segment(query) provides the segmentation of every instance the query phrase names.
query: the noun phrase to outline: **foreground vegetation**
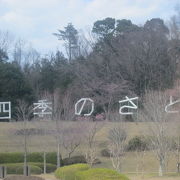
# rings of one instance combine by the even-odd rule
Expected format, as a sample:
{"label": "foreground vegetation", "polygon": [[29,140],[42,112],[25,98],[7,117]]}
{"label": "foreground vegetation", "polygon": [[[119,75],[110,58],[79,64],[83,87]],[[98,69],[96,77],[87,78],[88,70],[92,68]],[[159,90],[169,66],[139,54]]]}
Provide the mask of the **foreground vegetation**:
{"label": "foreground vegetation", "polygon": [[98,179],[105,180],[130,180],[125,176],[120,174],[114,170],[103,168],[89,168],[91,167],[85,164],[74,164],[76,165],[67,166],[57,169],[55,173],[56,177],[61,180],[100,180]]}

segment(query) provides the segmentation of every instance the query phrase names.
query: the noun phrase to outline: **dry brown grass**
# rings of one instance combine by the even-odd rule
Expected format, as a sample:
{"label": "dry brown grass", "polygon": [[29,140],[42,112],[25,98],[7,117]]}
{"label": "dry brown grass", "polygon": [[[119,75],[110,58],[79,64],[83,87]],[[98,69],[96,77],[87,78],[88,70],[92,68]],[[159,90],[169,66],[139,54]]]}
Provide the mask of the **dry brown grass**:
{"label": "dry brown grass", "polygon": [[[14,136],[13,132],[17,130],[22,128],[22,124],[18,122],[4,123],[0,122],[0,146],[1,144],[0,152],[19,152],[23,151],[22,145],[23,139],[19,136]],[[43,143],[48,145],[47,150],[50,151],[55,151],[57,146],[56,147],[56,142],[55,138],[51,135],[43,136],[34,135],[29,138],[28,145],[28,150],[31,152],[43,151],[44,149]],[[137,135],[143,134],[145,131],[147,134],[147,123],[138,123],[128,122],[127,121],[126,126],[128,133],[128,139],[129,139]],[[110,128],[114,126],[118,125],[118,122],[107,122],[99,132],[98,132],[96,137],[97,145],[101,145],[105,143],[107,140],[107,136]],[[36,122],[32,123],[32,122],[28,123],[28,128],[46,127],[47,129],[55,127],[55,126],[54,122],[50,122],[44,121],[46,122],[40,121],[42,122]],[[176,136],[176,132],[178,127],[175,123],[169,123],[170,128],[171,127],[169,132],[169,136]],[[75,122],[68,122],[71,123],[77,123]],[[65,126],[63,123],[63,127]],[[63,150],[62,148],[61,151]]]}
{"label": "dry brown grass", "polygon": [[[18,123],[0,123],[0,152],[23,152],[22,141],[19,137],[14,136],[8,133],[13,129],[18,129],[21,125]],[[112,168],[112,165],[110,159],[101,156],[100,151],[105,148],[107,148],[107,138],[108,132],[110,128],[117,125],[118,123],[107,122],[104,126],[98,133],[96,137],[96,144],[99,155],[98,157],[102,163],[97,165],[97,167],[101,167]],[[43,143],[45,142],[48,146],[46,148],[47,151],[57,151],[56,147],[55,138],[50,136],[42,137],[34,136],[29,139],[28,144],[28,152],[36,152],[40,151],[40,152],[44,151],[44,147]],[[143,170],[145,173],[158,172],[158,162],[155,156],[152,152],[146,152],[144,159],[144,163]],[[126,123],[126,127],[128,131],[128,140],[135,136],[139,135],[145,131],[147,132],[147,123]],[[136,172],[136,167],[137,161],[135,152],[127,152],[123,166],[123,172]],[[170,155],[168,165],[168,172],[176,172],[176,162],[174,153],[172,152]],[[176,136],[176,132],[178,127],[175,123],[169,123],[170,129],[169,136]],[[81,146],[78,150],[75,155],[82,154],[82,153],[86,147],[85,145],[81,145]],[[37,126],[55,126],[50,122],[42,122]],[[37,123],[29,123],[30,128],[36,127]],[[61,152],[63,157],[65,157],[65,150],[61,147]],[[176,176],[172,178],[177,179]],[[70,123],[75,123],[74,121]],[[166,180],[171,180],[170,178]],[[141,172],[141,169],[138,170]],[[135,178],[137,177],[132,177]]]}
{"label": "dry brown grass", "polygon": [[165,177],[167,176],[163,177],[149,177],[135,176],[128,176],[130,180],[180,180],[180,177]]}

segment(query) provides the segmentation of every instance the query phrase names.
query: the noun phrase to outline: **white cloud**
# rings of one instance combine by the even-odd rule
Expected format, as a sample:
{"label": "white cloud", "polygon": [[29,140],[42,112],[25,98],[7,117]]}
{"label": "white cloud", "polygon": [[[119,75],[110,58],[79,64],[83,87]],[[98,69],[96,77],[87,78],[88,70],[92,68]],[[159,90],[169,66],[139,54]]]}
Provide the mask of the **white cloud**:
{"label": "white cloud", "polygon": [[35,47],[41,50],[44,49],[48,49],[52,50],[59,46],[59,41],[57,41],[55,37],[52,36],[52,33],[57,31],[57,29],[62,29],[68,22],[72,22],[78,29],[83,29],[88,25],[92,25],[96,20],[101,19],[108,17],[113,17],[119,19],[125,18],[133,20],[133,22],[142,24],[147,19],[155,17],[167,18],[169,16],[173,13],[173,9],[176,4],[179,0],[136,0],[69,0],[0,0],[0,27],[8,29],[28,40],[32,42]]}
{"label": "white cloud", "polygon": [[25,27],[29,29],[29,28],[33,28],[33,19],[30,17],[26,16],[22,16],[22,15],[15,12],[8,12],[2,16],[1,15],[1,19],[0,20],[1,20],[12,25],[13,26],[18,26],[18,28],[22,28]]}
{"label": "white cloud", "polygon": [[59,4],[59,2],[62,0],[58,1],[60,0],[25,0],[27,1],[21,0],[0,0],[5,3],[10,7],[17,9],[26,8],[30,8],[37,7],[35,8],[45,7],[49,7]]}

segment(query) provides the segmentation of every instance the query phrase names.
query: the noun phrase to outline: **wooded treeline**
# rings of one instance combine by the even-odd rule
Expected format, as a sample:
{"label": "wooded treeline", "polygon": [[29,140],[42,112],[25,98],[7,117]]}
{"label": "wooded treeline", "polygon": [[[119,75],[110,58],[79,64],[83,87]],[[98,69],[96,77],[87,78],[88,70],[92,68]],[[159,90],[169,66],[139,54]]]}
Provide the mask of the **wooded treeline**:
{"label": "wooded treeline", "polygon": [[[175,81],[179,78],[180,50],[180,15],[177,14],[166,24],[159,18],[148,20],[143,26],[139,26],[126,19],[118,20],[111,18],[102,19],[95,22],[92,29],[87,38],[76,30],[72,24],[68,24],[64,29],[53,34],[63,41],[67,52],[67,57],[60,50],[43,57],[35,50],[31,48],[24,53],[24,45],[22,41],[15,42],[13,46],[13,51],[9,52],[8,47],[10,43],[8,33],[0,32],[0,101],[11,101],[14,108],[20,98],[30,104],[40,99],[46,98],[52,101],[55,111],[54,113],[59,117],[66,120],[74,106],[75,101],[83,97],[88,97],[93,99],[96,104],[96,111],[94,114],[103,112],[112,111],[116,109],[118,101],[126,95],[131,96],[143,96],[145,90],[164,90],[168,88],[172,88]],[[15,110],[13,107],[13,114]]]}

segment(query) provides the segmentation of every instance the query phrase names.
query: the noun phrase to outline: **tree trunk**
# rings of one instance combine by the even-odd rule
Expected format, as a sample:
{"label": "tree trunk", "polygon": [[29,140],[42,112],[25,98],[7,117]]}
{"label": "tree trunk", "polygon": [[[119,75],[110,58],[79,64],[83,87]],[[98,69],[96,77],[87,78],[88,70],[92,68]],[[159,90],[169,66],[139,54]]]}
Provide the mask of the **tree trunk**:
{"label": "tree trunk", "polygon": [[165,164],[164,160],[160,160],[159,169],[159,176],[163,176],[165,171]]}
{"label": "tree trunk", "polygon": [[28,172],[27,171],[27,152],[25,150],[24,155],[24,165],[23,172],[24,176],[27,176]]}
{"label": "tree trunk", "polygon": [[57,157],[57,168],[59,168],[61,166],[60,161],[60,144],[58,144]]}
{"label": "tree trunk", "polygon": [[177,173],[179,173],[180,171],[180,135],[178,138],[178,142],[177,145],[178,143],[177,148]]}
{"label": "tree trunk", "polygon": [[26,132],[27,134],[26,129],[26,120],[24,117],[24,164],[23,173],[26,177],[28,175],[27,168],[27,136]]}
{"label": "tree trunk", "polygon": [[44,174],[46,174],[46,153],[45,151],[43,155],[44,163]]}

